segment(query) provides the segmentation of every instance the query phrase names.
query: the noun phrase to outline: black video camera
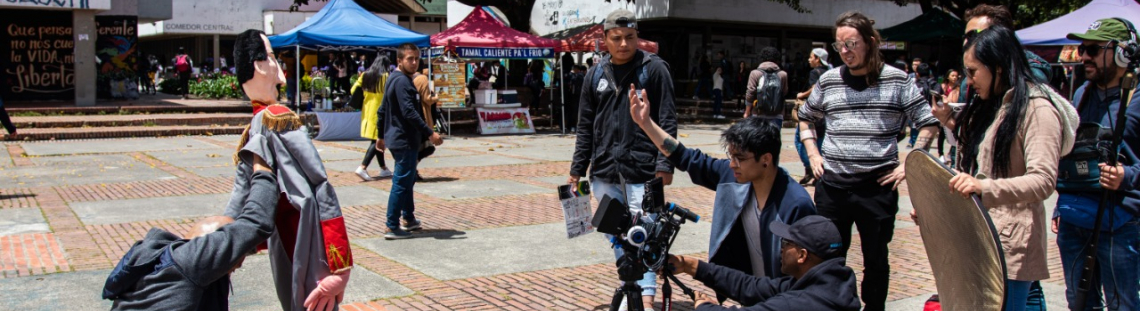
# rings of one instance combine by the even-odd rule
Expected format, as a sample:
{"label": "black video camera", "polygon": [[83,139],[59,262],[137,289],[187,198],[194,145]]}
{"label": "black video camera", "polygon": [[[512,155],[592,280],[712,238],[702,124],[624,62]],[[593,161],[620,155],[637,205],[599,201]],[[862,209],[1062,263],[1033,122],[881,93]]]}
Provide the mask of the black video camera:
{"label": "black video camera", "polygon": [[668,251],[676,237],[680,225],[687,221],[698,222],[700,216],[676,204],[665,202],[662,179],[657,177],[646,184],[642,207],[644,213],[631,212],[629,207],[620,200],[606,196],[602,198],[599,206],[593,217],[592,222],[597,231],[614,235],[612,241],[616,247],[622,247],[625,258],[619,259],[618,266],[623,266],[623,260],[634,265],[639,272],[629,277],[638,277],[646,271],[656,271],[664,264]]}

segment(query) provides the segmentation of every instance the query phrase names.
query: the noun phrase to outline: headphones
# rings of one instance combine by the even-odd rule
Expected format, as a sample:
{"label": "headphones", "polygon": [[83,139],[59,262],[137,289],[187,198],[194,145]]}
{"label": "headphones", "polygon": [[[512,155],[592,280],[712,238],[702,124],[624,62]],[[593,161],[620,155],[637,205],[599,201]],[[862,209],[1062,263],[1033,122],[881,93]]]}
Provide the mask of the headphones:
{"label": "headphones", "polygon": [[1116,65],[1123,68],[1127,68],[1130,62],[1130,57],[1140,50],[1140,44],[1137,39],[1137,31],[1131,22],[1122,18],[1116,17],[1113,18],[1123,23],[1128,29],[1130,37],[1129,41],[1121,42],[1117,40],[1113,40],[1110,42],[1116,46],[1114,60]]}

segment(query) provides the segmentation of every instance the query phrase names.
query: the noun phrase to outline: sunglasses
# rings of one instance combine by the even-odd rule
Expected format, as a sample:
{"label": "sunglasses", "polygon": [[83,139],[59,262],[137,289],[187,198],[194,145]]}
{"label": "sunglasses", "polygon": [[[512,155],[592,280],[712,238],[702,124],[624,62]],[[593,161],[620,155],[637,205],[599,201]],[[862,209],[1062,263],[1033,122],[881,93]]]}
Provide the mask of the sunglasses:
{"label": "sunglasses", "polygon": [[1077,50],[1080,55],[1087,55],[1091,57],[1095,57],[1099,54],[1100,50],[1106,50],[1111,48],[1108,45],[1104,46],[1093,44],[1088,45],[1081,45],[1077,46]]}

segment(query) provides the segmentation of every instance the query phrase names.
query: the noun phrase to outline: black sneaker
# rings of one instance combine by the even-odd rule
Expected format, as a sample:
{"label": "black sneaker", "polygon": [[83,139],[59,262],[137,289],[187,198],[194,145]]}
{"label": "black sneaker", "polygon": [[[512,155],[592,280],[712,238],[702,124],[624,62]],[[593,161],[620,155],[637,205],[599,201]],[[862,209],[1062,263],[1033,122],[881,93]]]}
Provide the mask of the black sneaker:
{"label": "black sneaker", "polygon": [[424,181],[424,178],[417,172],[415,177],[416,179],[416,181]]}
{"label": "black sneaker", "polygon": [[422,221],[418,220],[415,220],[415,222],[408,222],[403,225],[400,226],[400,229],[404,231],[415,231],[422,230]]}
{"label": "black sneaker", "polygon": [[389,232],[384,235],[385,239],[388,240],[406,239],[412,237],[411,233],[407,231],[398,229],[390,229]]}

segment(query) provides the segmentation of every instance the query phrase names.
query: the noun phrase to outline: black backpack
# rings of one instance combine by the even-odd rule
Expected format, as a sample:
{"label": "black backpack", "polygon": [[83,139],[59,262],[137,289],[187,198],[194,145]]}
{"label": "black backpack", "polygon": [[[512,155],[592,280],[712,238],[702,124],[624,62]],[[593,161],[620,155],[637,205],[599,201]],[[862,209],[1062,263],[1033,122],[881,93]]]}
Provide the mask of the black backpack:
{"label": "black backpack", "polygon": [[782,87],[782,82],[778,74],[780,70],[761,70],[762,74],[761,79],[759,80],[754,92],[755,103],[753,105],[753,115],[782,115],[784,111],[783,99],[781,95]]}

